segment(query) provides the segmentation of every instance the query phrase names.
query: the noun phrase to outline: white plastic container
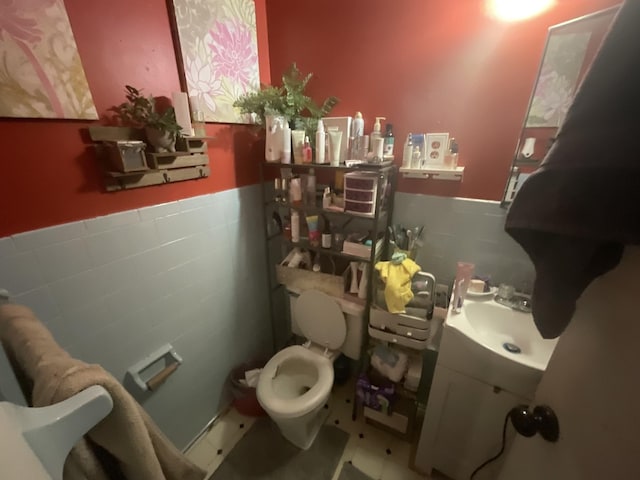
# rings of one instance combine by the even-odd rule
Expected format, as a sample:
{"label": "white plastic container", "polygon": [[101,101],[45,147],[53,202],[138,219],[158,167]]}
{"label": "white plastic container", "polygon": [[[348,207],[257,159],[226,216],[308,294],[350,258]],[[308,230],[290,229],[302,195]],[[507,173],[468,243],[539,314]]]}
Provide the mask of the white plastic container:
{"label": "white plastic container", "polygon": [[305,197],[305,205],[316,206],[316,179],[315,172],[313,168],[311,168],[307,177]]}
{"label": "white plastic container", "polygon": [[292,242],[297,244],[300,240],[300,221],[299,214],[297,210],[291,210],[291,228]]}
{"label": "white plastic container", "polygon": [[289,164],[291,163],[291,131],[287,121],[283,128],[283,134],[282,157],[282,163]]}
{"label": "white plastic container", "polygon": [[302,193],[301,180],[298,176],[290,179],[290,203],[298,203],[302,201]]}

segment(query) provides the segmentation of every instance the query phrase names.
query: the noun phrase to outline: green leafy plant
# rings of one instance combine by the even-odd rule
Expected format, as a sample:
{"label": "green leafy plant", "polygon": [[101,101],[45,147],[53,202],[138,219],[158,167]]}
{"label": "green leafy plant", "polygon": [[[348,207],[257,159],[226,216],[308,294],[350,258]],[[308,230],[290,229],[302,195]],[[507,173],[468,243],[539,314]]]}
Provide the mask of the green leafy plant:
{"label": "green leafy plant", "polygon": [[234,104],[244,114],[255,114],[257,124],[264,126],[266,115],[282,115],[288,119],[293,129],[304,129],[311,138],[317,127],[318,120],[328,114],[338,102],[337,98],[333,96],[328,97],[321,105],[317,105],[313,99],[304,92],[313,76],[312,72],[303,76],[294,62],[282,76],[282,86],[261,85],[261,90],[245,94],[238,99]]}
{"label": "green leafy plant", "polygon": [[176,119],[174,107],[169,107],[160,114],[156,109],[156,104],[155,99],[151,95],[147,97],[141,94],[142,91],[126,84],[125,89],[127,101],[108,110],[115,112],[117,117],[123,124],[138,128],[149,127],[178,136],[181,128]]}

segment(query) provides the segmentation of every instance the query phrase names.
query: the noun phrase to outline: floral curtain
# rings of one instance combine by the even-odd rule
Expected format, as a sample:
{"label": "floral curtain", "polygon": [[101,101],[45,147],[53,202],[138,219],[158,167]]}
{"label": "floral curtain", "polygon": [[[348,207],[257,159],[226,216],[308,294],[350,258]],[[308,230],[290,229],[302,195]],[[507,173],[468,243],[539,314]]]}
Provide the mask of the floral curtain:
{"label": "floral curtain", "polygon": [[93,119],[98,118],[75,42],[63,0],[0,0],[0,117]]}
{"label": "floral curtain", "polygon": [[233,106],[234,101],[245,92],[256,90],[259,86],[259,76],[256,25],[255,5],[253,0],[174,0],[175,15],[187,86],[189,96],[198,98],[199,107],[204,114],[204,120],[227,123],[246,123],[246,121]]}

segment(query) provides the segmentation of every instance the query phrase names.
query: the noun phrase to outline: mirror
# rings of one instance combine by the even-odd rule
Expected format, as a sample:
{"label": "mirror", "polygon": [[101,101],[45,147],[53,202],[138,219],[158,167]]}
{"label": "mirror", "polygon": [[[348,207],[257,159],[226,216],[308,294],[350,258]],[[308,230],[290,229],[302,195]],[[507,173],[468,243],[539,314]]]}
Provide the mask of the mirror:
{"label": "mirror", "polygon": [[509,204],[526,178],[538,167],[550,148],[572,102],[574,96],[600,47],[619,8],[617,6],[562,23],[549,28],[545,47],[525,116],[511,167],[511,174],[507,183],[502,205]]}

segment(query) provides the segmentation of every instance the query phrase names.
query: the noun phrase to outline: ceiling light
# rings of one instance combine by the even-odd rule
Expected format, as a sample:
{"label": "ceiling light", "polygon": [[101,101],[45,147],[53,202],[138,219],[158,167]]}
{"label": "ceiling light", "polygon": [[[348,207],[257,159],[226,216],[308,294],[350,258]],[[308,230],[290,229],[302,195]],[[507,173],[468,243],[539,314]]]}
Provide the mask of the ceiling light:
{"label": "ceiling light", "polygon": [[557,0],[486,0],[485,8],[488,15],[499,20],[510,22],[519,21],[539,15],[553,6]]}

